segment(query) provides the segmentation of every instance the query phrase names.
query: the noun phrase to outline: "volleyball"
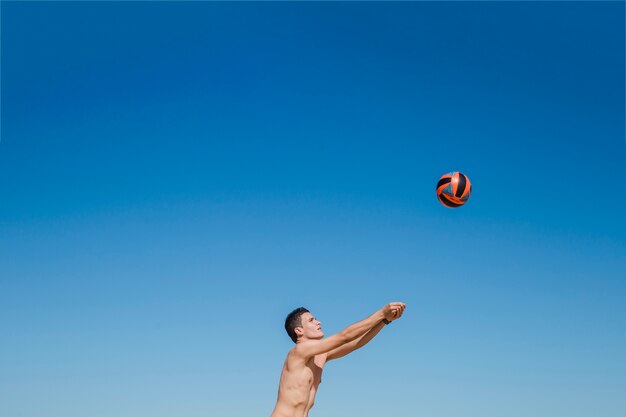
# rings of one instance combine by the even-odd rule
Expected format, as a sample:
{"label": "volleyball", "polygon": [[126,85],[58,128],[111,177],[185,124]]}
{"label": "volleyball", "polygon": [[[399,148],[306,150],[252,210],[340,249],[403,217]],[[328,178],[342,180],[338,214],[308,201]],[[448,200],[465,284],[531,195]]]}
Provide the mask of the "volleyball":
{"label": "volleyball", "polygon": [[436,191],[437,197],[442,205],[449,208],[456,208],[465,204],[469,199],[471,192],[471,184],[469,178],[460,172],[456,171],[442,175],[437,184]]}

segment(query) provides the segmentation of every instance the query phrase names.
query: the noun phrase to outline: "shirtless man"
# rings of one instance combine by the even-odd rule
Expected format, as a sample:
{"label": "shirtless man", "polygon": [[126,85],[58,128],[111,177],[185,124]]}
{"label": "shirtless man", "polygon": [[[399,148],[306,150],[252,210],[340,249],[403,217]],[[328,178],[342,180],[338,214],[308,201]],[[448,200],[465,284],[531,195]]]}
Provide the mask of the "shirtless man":
{"label": "shirtless man", "polygon": [[309,410],[313,407],[316,393],[321,380],[322,370],[327,361],[340,358],[367,344],[387,324],[401,317],[405,308],[405,303],[395,302],[387,305],[362,321],[353,324],[336,334],[323,339],[324,334],[321,328],[321,323],[306,309],[302,307],[291,312],[287,317],[285,323],[286,331],[296,344],[289,352],[284,363],[280,379],[277,403],[271,417],[308,417]]}

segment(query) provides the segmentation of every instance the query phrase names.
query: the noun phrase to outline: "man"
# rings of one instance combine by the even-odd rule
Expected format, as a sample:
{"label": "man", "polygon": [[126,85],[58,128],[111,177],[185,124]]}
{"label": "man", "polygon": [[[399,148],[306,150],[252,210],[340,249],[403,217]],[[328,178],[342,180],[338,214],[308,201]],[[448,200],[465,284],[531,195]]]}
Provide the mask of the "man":
{"label": "man", "polygon": [[296,344],[289,352],[284,363],[280,379],[277,403],[271,417],[308,417],[309,410],[313,407],[316,393],[321,380],[322,370],[327,361],[340,358],[367,344],[371,339],[377,335],[384,326],[401,317],[405,308],[405,304],[400,302],[394,302],[385,306],[367,318],[351,325],[340,332],[325,339],[320,322],[306,309],[302,307],[291,312],[287,317],[285,323],[286,331]]}

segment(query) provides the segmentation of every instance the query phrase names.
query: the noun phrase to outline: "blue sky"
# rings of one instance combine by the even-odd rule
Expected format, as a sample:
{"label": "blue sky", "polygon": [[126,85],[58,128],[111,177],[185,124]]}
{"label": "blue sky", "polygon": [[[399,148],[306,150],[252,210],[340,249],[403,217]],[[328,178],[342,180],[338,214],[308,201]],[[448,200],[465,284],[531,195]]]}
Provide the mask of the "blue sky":
{"label": "blue sky", "polygon": [[[312,416],[423,415],[433,417],[532,417],[624,416],[626,381],[626,246],[624,2],[418,2],[412,3],[2,2],[2,129],[0,163],[0,414],[7,417],[268,416],[274,405],[280,368],[291,343],[282,327],[284,316],[295,307],[306,305],[322,321],[327,335],[338,331],[391,301],[407,302],[405,317],[387,328],[369,346],[327,367]],[[474,192],[466,206],[452,210],[439,205],[433,191],[440,174],[459,169],[471,178]]]}

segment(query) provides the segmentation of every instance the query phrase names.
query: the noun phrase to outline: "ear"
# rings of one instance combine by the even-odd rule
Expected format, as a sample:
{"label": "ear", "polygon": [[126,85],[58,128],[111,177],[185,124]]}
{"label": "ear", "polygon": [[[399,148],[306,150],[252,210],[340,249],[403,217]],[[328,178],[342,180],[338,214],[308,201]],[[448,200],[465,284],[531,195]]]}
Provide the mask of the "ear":
{"label": "ear", "polygon": [[295,331],[297,337],[300,337],[304,335],[303,327],[295,327],[294,329],[294,333]]}

